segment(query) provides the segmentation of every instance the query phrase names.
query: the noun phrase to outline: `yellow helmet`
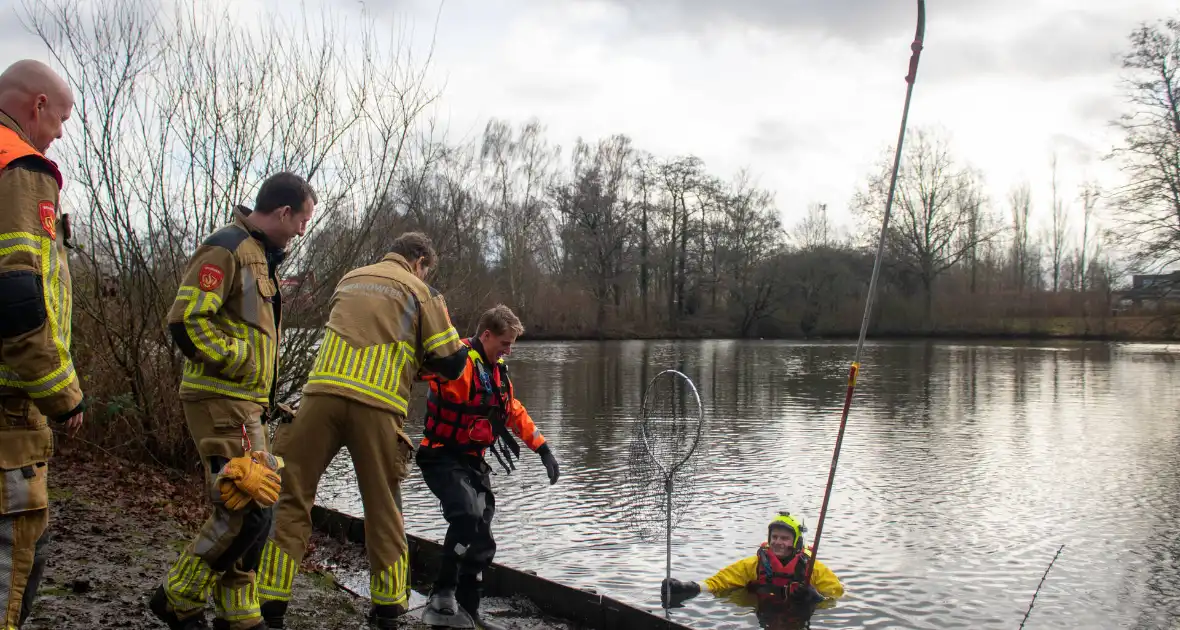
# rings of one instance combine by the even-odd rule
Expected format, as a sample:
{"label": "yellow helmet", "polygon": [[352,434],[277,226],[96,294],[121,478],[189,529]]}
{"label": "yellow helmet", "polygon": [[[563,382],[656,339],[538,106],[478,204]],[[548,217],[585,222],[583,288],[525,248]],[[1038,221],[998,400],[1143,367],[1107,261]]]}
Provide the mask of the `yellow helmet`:
{"label": "yellow helmet", "polygon": [[793,533],[794,539],[793,546],[797,549],[802,549],[804,543],[802,534],[807,530],[802,518],[796,518],[786,511],[780,511],[776,517],[769,523],[767,540],[769,543],[771,533],[775,527],[788,529]]}

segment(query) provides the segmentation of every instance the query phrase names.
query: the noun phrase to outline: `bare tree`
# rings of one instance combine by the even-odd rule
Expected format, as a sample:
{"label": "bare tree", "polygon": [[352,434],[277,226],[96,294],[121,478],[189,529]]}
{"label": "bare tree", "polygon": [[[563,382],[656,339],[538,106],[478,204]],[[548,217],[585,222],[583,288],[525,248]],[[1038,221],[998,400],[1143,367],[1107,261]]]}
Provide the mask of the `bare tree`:
{"label": "bare tree", "polygon": [[639,261],[640,267],[639,286],[643,323],[648,323],[649,309],[650,260],[652,245],[652,233],[654,229],[654,220],[653,203],[658,194],[658,173],[654,158],[649,153],[636,153],[634,165],[636,194],[637,192],[640,218],[638,229],[640,242]]}
{"label": "bare tree", "polygon": [[1083,293],[1087,291],[1087,279],[1089,274],[1088,265],[1088,255],[1093,244],[1090,241],[1095,212],[1100,195],[1100,191],[1096,183],[1089,182],[1082,185],[1080,197],[1082,201],[1083,208],[1081,241],[1078,256],[1078,283],[1076,288]]}
{"label": "bare tree", "polygon": [[1028,262],[1030,250],[1029,235],[1029,217],[1031,209],[1031,193],[1028,183],[1024,182],[1014,188],[1011,192],[1009,197],[1011,206],[1013,225],[1012,264],[1015,284],[1017,291],[1023,291],[1027,284],[1029,275]]}
{"label": "bare tree", "polygon": [[[914,134],[914,140],[907,145],[898,178],[893,219],[890,224],[889,243],[893,259],[917,277],[923,292],[925,325],[932,324],[932,304],[936,279],[966,256],[977,243],[968,234],[972,219],[972,206],[963,204],[973,196],[964,192],[977,185],[975,171],[958,165],[951,154],[948,141],[940,134],[919,128]],[[881,225],[891,172],[891,160],[884,157],[879,171],[871,177],[867,189],[857,193],[854,203],[859,212],[872,218],[871,224]]]}
{"label": "bare tree", "polygon": [[[69,188],[67,202],[79,208],[72,216],[85,236],[78,273],[78,327],[90,343],[103,348],[90,354],[93,396],[127,401],[94,438],[110,445],[119,440],[175,462],[192,448],[179,425],[169,420],[179,413],[174,395],[180,367],[162,327],[184,262],[205,235],[229,221],[234,203],[248,203],[259,183],[275,170],[291,170],[306,176],[320,194],[319,220],[310,227],[313,235],[326,219],[362,228],[395,182],[405,144],[433,95],[423,88],[422,75],[401,48],[385,49],[374,39],[372,24],[350,29],[346,39],[329,20],[262,20],[253,27],[236,24],[207,4],[183,0],[152,9],[133,0],[46,0],[24,4],[26,27],[43,41],[75,92],[78,125],[62,142],[64,161],[77,185]],[[285,337],[280,398],[300,388],[318,329],[290,329]],[[286,269],[324,265],[296,246]],[[357,244],[350,241],[326,272],[329,276],[357,262],[347,255]]]}
{"label": "bare tree", "polygon": [[968,267],[969,279],[969,293],[976,294],[979,277],[981,249],[999,232],[992,224],[991,218],[987,210],[981,184],[981,177],[976,174],[968,174],[957,193],[956,204],[963,209],[966,216],[966,226],[959,236],[965,251],[963,262]]}
{"label": "bare tree", "polygon": [[1051,159],[1052,178],[1051,183],[1052,204],[1050,232],[1049,237],[1052,266],[1052,291],[1059,292],[1061,285],[1060,279],[1063,261],[1067,247],[1067,208],[1058,193],[1057,176],[1057,157],[1055,153]]}
{"label": "bare tree", "polygon": [[492,119],[487,125],[480,150],[481,165],[494,218],[490,227],[494,237],[500,266],[506,276],[508,297],[520,317],[528,318],[533,296],[544,271],[556,271],[560,266],[553,239],[548,193],[553,180],[555,163],[559,153],[557,147],[550,146],[544,137],[544,129],[538,121],[530,120],[514,132],[506,122]]}
{"label": "bare tree", "polygon": [[660,173],[671,221],[669,246],[674,264],[668,265],[669,283],[668,308],[671,326],[675,329],[680,318],[687,313],[686,299],[688,248],[692,217],[689,202],[690,196],[698,195],[700,186],[704,179],[702,170],[703,162],[698,158],[691,156],[670,160],[661,165]]}
{"label": "bare tree", "polygon": [[1180,262],[1180,20],[1170,19],[1151,25],[1143,24],[1130,35],[1130,50],[1123,58],[1125,96],[1132,108],[1117,121],[1124,134],[1123,143],[1113,153],[1129,180],[1129,184],[1115,192],[1120,242],[1133,253],[1135,266],[1140,269],[1161,269]]}
{"label": "bare tree", "polygon": [[720,217],[715,233],[720,245],[720,273],[718,281],[726,286],[731,309],[735,314],[739,336],[747,336],[760,321],[769,316],[775,307],[774,300],[776,289],[784,285],[773,271],[771,261],[780,253],[784,238],[771,192],[753,186],[748,173],[743,171],[735,179],[732,185],[722,187],[718,202]]}
{"label": "bare tree", "polygon": [[811,250],[832,245],[835,239],[835,232],[827,213],[827,204],[819,203],[813,203],[808,206],[807,214],[792,230],[792,239],[797,247],[804,250]]}
{"label": "bare tree", "polygon": [[629,137],[616,135],[592,147],[579,139],[574,148],[571,181],[555,190],[555,207],[563,219],[562,240],[568,270],[589,280],[592,294],[597,302],[596,328],[600,337],[605,334],[607,306],[613,299],[616,309],[621,299],[618,282],[627,264],[626,251],[635,224],[631,217],[638,205],[626,195],[632,173],[629,168],[632,162],[632,146]]}

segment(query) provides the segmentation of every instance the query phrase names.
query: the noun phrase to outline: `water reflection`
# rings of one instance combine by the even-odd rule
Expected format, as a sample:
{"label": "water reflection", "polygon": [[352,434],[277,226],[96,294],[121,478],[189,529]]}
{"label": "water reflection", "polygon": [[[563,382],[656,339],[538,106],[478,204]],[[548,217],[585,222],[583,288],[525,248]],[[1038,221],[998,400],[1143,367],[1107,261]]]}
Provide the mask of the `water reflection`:
{"label": "water reflection", "polygon": [[[844,582],[848,594],[836,607],[816,611],[810,627],[1013,628],[1019,624],[1050,558],[1065,543],[1025,628],[1172,628],[1180,618],[1180,464],[1175,349],[1148,344],[1046,343],[974,344],[906,342],[868,345],[819,555]],[[641,540],[628,525],[627,455],[645,384],[660,370],[674,368],[691,376],[700,391],[707,417],[691,497],[673,544],[673,574],[697,581],[755,550],[777,508],[804,514],[813,532],[839,419],[853,343],[634,342],[521,343],[510,362],[517,391],[562,461],[563,479],[549,487],[538,457],[527,455],[516,474],[496,477],[498,561],[657,611],[665,552],[663,542]],[[672,617],[696,627],[759,627],[751,607],[705,594],[670,612]],[[408,529],[439,540],[446,529],[438,507],[415,470],[405,490]],[[360,504],[346,454],[341,456],[321,486],[321,502],[359,514]],[[422,392],[417,393],[408,431],[420,435]]]}

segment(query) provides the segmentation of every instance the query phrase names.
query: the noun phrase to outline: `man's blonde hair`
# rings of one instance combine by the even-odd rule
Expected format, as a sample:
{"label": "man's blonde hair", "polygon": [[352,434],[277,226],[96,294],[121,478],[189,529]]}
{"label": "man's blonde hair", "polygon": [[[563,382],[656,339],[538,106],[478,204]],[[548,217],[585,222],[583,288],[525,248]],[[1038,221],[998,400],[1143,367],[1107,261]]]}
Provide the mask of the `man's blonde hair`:
{"label": "man's blonde hair", "polygon": [[506,335],[510,330],[518,336],[523,334],[524,328],[519,318],[506,305],[498,304],[483,313],[479,320],[476,333],[477,338],[487,329],[497,336]]}

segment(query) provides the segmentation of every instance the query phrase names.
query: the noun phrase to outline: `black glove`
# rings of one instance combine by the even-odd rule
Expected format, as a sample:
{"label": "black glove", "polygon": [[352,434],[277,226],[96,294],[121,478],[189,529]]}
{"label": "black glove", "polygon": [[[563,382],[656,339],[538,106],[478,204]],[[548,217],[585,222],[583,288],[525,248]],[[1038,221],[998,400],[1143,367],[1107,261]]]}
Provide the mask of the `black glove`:
{"label": "black glove", "polygon": [[824,601],[825,597],[818,591],[814,585],[809,584],[806,589],[800,589],[796,594],[796,599],[805,605],[812,606]]}
{"label": "black glove", "polygon": [[538,455],[542,458],[543,465],[545,466],[551,485],[555,484],[559,476],[559,465],[548,444],[544,443],[537,451]]}
{"label": "black glove", "polygon": [[661,603],[665,608],[676,607],[682,602],[695,596],[700,593],[700,586],[698,583],[689,581],[688,582],[680,581],[674,578],[665,578],[661,584]]}

